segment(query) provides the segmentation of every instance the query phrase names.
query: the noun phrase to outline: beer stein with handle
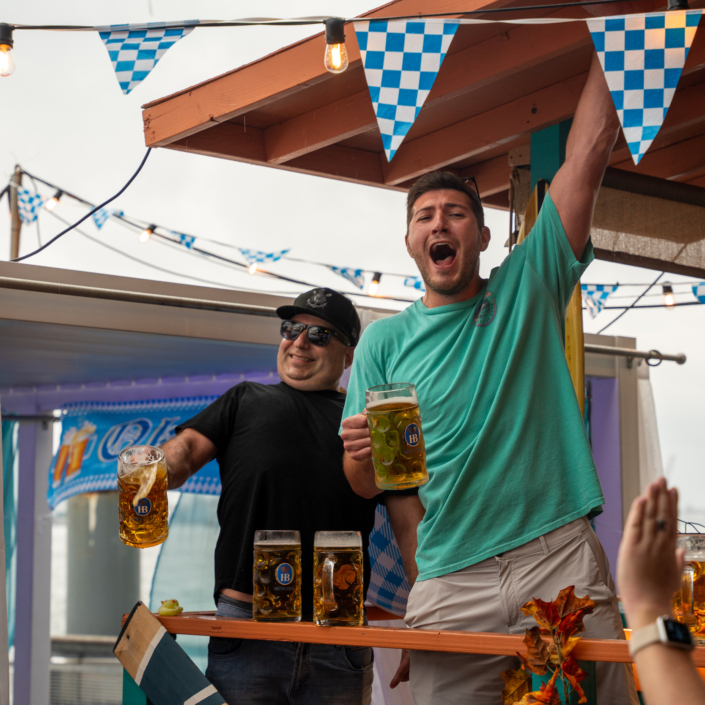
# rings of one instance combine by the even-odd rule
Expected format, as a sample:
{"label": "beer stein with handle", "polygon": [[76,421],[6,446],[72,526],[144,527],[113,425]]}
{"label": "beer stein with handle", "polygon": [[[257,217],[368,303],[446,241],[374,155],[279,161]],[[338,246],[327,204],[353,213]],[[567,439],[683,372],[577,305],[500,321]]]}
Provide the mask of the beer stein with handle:
{"label": "beer stein with handle", "polygon": [[301,540],[299,531],[269,530],[255,531],[254,546],[253,589],[253,619],[257,621],[278,622],[297,622],[301,620],[302,613],[301,596]]}
{"label": "beer stein with handle", "polygon": [[375,483],[378,488],[389,490],[405,489],[425,484],[429,478],[426,463],[426,458],[417,393],[414,384],[394,383],[371,387],[366,392],[366,411],[371,440],[372,458],[375,474]]}
{"label": "beer stein with handle", "polygon": [[680,534],[677,540],[677,546],[685,549],[685,562],[684,569],[681,575],[681,589],[675,593],[673,599],[673,609],[677,620],[687,625],[696,644],[705,644],[705,534]]}
{"label": "beer stein with handle", "polygon": [[362,541],[360,532],[350,531],[322,531],[315,534],[314,541],[314,622],[322,626],[361,626],[364,622]]}

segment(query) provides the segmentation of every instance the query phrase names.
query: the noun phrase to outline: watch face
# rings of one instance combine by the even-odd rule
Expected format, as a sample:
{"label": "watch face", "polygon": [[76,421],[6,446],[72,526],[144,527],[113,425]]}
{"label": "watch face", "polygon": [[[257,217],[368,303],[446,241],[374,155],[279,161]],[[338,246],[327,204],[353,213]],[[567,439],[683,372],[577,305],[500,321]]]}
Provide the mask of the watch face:
{"label": "watch face", "polygon": [[664,619],[663,622],[666,632],[669,641],[677,644],[690,645],[692,644],[692,638],[689,630],[687,626],[672,619]]}

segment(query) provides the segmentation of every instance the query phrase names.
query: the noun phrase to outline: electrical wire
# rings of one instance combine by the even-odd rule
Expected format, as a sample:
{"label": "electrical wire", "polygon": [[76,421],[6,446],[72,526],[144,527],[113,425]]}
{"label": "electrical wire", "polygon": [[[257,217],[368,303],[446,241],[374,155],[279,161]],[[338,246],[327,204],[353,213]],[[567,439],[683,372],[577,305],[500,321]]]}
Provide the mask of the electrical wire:
{"label": "electrical wire", "polygon": [[[613,319],[610,323],[598,331],[598,335],[601,334],[608,328],[623,316],[631,309],[635,307],[635,305],[660,279],[664,276],[665,272],[661,272],[658,276],[632,304],[624,309],[624,311]],[[648,305],[647,306],[639,307],[637,308],[651,308],[657,306]],[[662,304],[657,307],[664,307]]]}
{"label": "electrical wire", "polygon": [[64,235],[72,230],[83,222],[93,214],[120,196],[133,182],[144,166],[153,148],[148,148],[137,170],[124,186],[113,196],[95,208],[85,215],[78,221],[61,232],[52,238],[46,243],[34,251],[28,254],[9,261],[14,262],[20,262],[34,256],[48,247]]}

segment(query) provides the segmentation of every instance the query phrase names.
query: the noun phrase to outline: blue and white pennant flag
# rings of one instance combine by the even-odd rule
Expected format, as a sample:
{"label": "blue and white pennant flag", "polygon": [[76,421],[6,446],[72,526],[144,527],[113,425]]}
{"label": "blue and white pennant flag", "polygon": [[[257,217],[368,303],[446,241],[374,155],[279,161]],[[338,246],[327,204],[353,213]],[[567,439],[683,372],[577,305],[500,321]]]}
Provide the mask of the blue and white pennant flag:
{"label": "blue and white pennant flag", "polygon": [[459,24],[457,20],[417,19],[411,20],[371,21],[358,21],[354,24],[366,78],[388,161],[392,158],[417,117],[432,87]]}
{"label": "blue and white pennant flag", "polygon": [[618,289],[618,285],[603,285],[581,284],[581,290],[582,298],[590,315],[593,319],[599,314],[604,307],[608,297]]}
{"label": "blue and white pennant flag", "polygon": [[195,236],[188,235],[174,231],[168,230],[169,234],[179,241],[179,243],[188,249],[192,248],[196,240]]}
{"label": "blue and white pennant flag", "polygon": [[705,282],[697,285],[692,286],[692,290],[694,295],[700,303],[705,304]]}
{"label": "blue and white pennant flag", "polygon": [[124,214],[122,210],[108,209],[101,208],[92,215],[92,218],[98,230],[100,230],[110,217],[114,215],[119,216],[123,216]]}
{"label": "blue and white pennant flag", "polygon": [[111,62],[123,93],[127,94],[147,77],[167,50],[192,31],[193,27],[172,28],[155,23],[148,28],[132,29],[130,25],[112,25],[110,31],[103,31],[99,33],[108,51]]}
{"label": "blue and white pennant flag", "polygon": [[364,289],[364,278],[363,274],[364,270],[360,269],[354,269],[343,267],[330,266],[331,270],[344,278],[360,289]]}
{"label": "blue and white pennant flag", "polygon": [[426,288],[422,278],[420,277],[408,277],[404,279],[404,286],[410,287],[415,289],[419,291],[425,292]]}
{"label": "blue and white pennant flag", "polygon": [[27,224],[34,223],[37,219],[39,210],[44,203],[44,199],[37,193],[32,193],[25,189],[18,189],[18,208],[21,221]]}
{"label": "blue and white pennant flag", "polygon": [[638,164],[658,133],[672,100],[687,56],[696,32],[703,10],[691,10],[654,14],[588,19],[587,23],[614,102],[623,131],[635,164]]}
{"label": "blue and white pennant flag", "polygon": [[243,256],[250,264],[257,263],[268,263],[275,262],[279,260],[291,250],[287,249],[277,252],[270,253],[244,248],[237,248]]}

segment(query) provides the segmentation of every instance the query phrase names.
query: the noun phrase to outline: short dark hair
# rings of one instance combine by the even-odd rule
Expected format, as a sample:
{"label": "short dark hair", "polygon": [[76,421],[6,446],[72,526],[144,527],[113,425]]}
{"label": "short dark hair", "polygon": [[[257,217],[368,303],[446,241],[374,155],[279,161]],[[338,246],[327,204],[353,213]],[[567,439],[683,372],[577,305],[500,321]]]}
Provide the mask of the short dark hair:
{"label": "short dark hair", "polygon": [[408,191],[407,200],[407,233],[413,214],[413,206],[417,199],[424,194],[431,191],[449,189],[458,191],[467,195],[470,201],[471,207],[481,231],[484,226],[484,213],[482,204],[479,196],[469,182],[453,173],[445,171],[436,171],[424,175],[417,180]]}

